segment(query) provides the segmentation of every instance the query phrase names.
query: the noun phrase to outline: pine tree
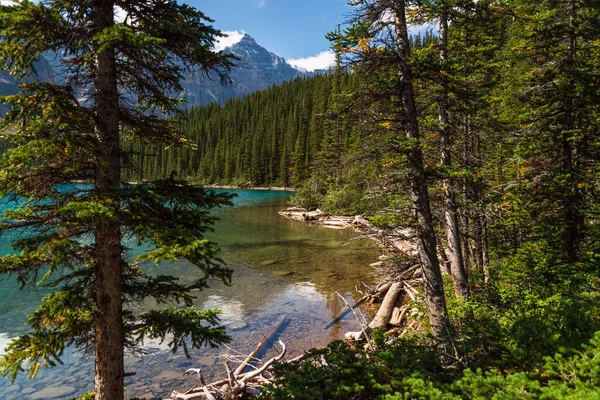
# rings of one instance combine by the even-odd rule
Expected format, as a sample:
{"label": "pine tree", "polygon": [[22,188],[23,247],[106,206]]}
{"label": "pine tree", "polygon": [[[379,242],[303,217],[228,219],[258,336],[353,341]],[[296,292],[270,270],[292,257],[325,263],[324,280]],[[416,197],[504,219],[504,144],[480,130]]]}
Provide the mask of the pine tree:
{"label": "pine tree", "polygon": [[419,257],[422,267],[425,286],[425,300],[428,308],[430,325],[434,336],[441,341],[449,340],[449,325],[441,272],[437,256],[437,245],[424,160],[423,145],[413,79],[412,58],[408,33],[406,3],[402,0],[363,0],[355,3],[357,7],[351,20],[352,25],[341,34],[330,33],[328,37],[334,41],[336,51],[351,55],[347,59],[366,82],[367,90],[363,97],[363,107],[371,113],[367,128],[375,131],[379,141],[393,144],[388,152],[394,163],[405,165],[404,173],[409,190]]}
{"label": "pine tree", "polygon": [[[36,3],[20,0],[16,6],[0,6],[0,66],[22,82],[19,94],[1,98],[13,108],[1,122],[0,133],[13,144],[0,161],[0,196],[13,200],[16,206],[1,217],[0,232],[18,231],[27,233],[13,244],[16,254],[0,258],[0,273],[16,276],[22,286],[31,288],[41,284],[55,288],[28,319],[33,331],[13,341],[0,362],[2,375],[13,377],[26,365],[31,377],[42,367],[55,365],[67,345],[95,352],[95,390],[97,399],[123,399],[124,347],[133,350],[144,337],[168,339],[173,350],[183,347],[187,353],[186,337],[190,337],[192,346],[217,345],[227,340],[224,330],[216,326],[218,319],[214,311],[197,311],[191,305],[190,288],[205,288],[208,277],[215,276],[229,282],[231,272],[215,258],[216,246],[203,238],[214,220],[207,213],[213,207],[228,204],[228,197],[204,191],[174,178],[140,185],[127,185],[121,178],[130,166],[122,139],[179,147],[187,141],[173,121],[160,116],[178,114],[179,101],[171,97],[181,91],[180,79],[185,70],[198,70],[224,77],[231,64],[230,59],[210,50],[220,32],[207,25],[212,21],[196,9],[168,0],[127,1],[109,0],[52,0]],[[183,285],[171,276],[147,276],[137,263],[144,260],[176,260],[184,257],[199,267],[200,277],[193,285]],[[49,52],[62,54],[63,83],[35,82],[33,63]],[[161,302],[184,302],[189,308],[169,308],[133,315],[126,305],[140,302],[149,297]],[[125,258],[124,236],[152,244],[154,249],[130,263]],[[114,19],[117,13],[124,16],[119,22]],[[88,183],[71,185],[74,180]]]}

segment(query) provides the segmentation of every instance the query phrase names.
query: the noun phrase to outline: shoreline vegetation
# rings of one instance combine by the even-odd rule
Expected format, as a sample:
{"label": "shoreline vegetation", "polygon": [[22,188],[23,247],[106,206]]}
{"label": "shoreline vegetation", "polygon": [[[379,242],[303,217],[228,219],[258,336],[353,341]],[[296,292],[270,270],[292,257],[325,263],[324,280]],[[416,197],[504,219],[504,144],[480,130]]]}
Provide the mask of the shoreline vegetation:
{"label": "shoreline vegetation", "polygon": [[[245,190],[268,191],[278,191],[295,192],[298,190],[296,188],[292,187],[266,186],[235,185],[197,184],[193,184],[193,186],[199,186],[204,188],[213,189]],[[81,184],[90,183],[92,181],[80,180],[72,180],[71,183]],[[143,181],[130,181],[126,183],[132,185],[137,185],[141,183],[146,183]]]}
{"label": "shoreline vegetation", "polygon": [[242,185],[241,186],[235,185],[204,185],[200,184],[199,186],[206,188],[215,189],[219,189],[242,190],[246,190],[269,191],[281,191],[296,192],[296,188],[290,187],[278,187],[274,186],[258,187],[254,187]]}

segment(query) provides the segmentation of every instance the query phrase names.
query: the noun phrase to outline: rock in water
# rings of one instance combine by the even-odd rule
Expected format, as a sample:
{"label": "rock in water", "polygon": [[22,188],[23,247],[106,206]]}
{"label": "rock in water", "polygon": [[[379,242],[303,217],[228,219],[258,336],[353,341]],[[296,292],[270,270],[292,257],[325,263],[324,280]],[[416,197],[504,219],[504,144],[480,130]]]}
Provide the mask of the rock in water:
{"label": "rock in water", "polygon": [[277,260],[266,260],[259,263],[259,266],[269,266],[277,263],[279,261]]}
{"label": "rock in water", "polygon": [[30,397],[35,400],[42,399],[52,399],[63,398],[72,395],[76,393],[77,389],[73,387],[63,386],[54,386],[52,387],[48,387],[41,390],[35,393],[33,393]]}
{"label": "rock in water", "polygon": [[271,275],[272,274],[276,276],[288,276],[293,274],[293,272],[291,271],[271,271]]}
{"label": "rock in water", "polygon": [[238,331],[246,329],[248,326],[248,324],[247,323],[243,321],[238,321],[240,322],[236,322],[229,325],[228,328],[233,331]]}

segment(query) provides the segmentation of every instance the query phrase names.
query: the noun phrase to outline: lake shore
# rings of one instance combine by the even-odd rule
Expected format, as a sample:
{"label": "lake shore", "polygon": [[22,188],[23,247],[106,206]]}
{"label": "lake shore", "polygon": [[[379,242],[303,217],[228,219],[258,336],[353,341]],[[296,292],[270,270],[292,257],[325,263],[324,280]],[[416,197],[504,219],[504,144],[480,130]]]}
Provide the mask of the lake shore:
{"label": "lake shore", "polygon": [[[414,265],[416,256],[416,243],[409,229],[399,229],[392,235],[386,234],[360,215],[352,216],[330,215],[320,210],[310,211],[297,207],[288,207],[278,212],[280,216],[300,222],[305,226],[315,225],[336,230],[345,230],[349,227],[360,235],[350,241],[360,238],[373,240],[379,244],[379,261],[356,266],[364,271],[378,272],[379,279],[366,285],[364,280],[358,279],[352,281],[356,288],[362,285],[361,298],[340,295],[345,292],[334,282],[330,282],[329,290],[337,295],[335,302],[340,298],[345,305],[340,304],[325,325],[310,323],[318,330],[327,331],[331,329],[338,333],[327,342],[339,339],[341,335],[348,341],[355,343],[359,342],[371,347],[370,332],[376,329],[384,329],[387,342],[422,329],[423,315],[413,303],[422,301],[418,288],[424,283],[418,262]],[[190,394],[200,395],[210,389],[215,397],[222,396],[230,390],[225,380],[217,381],[216,385],[197,387],[186,392],[173,391],[170,400],[186,400]],[[264,369],[280,358],[285,351],[287,343],[279,342],[283,353],[276,357],[271,351],[271,357],[262,357]],[[241,382],[239,390],[245,390],[247,379],[242,373],[244,369],[243,365],[234,372],[237,381]],[[360,313],[357,307],[367,307],[367,314],[374,314],[370,323],[362,317],[352,317],[350,313]],[[260,387],[273,378],[268,373],[259,381],[252,383],[252,387],[260,391]],[[258,350],[271,335],[279,330],[277,323],[271,333],[267,334],[259,344]],[[263,266],[272,265],[276,260],[262,262]],[[405,257],[403,261],[394,259],[401,254]],[[354,322],[353,329],[349,329],[348,321]],[[306,348],[298,358],[306,357]],[[325,343],[321,342],[318,347],[322,348]],[[284,276],[295,274],[291,271]],[[253,352],[247,357],[255,357]],[[221,379],[226,375],[221,371]]]}
{"label": "lake shore", "polygon": [[219,189],[242,190],[246,190],[269,191],[279,191],[294,192],[298,189],[290,187],[272,187],[274,186],[266,187],[249,187],[230,185],[199,185],[206,188],[215,189]]}

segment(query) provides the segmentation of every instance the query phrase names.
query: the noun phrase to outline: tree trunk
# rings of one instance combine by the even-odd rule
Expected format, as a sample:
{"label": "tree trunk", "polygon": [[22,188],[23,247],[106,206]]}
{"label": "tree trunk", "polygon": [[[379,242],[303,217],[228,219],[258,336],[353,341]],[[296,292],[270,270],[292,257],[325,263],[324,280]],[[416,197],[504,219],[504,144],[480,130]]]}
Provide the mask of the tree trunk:
{"label": "tree trunk", "polygon": [[[469,270],[471,263],[471,227],[472,204],[468,203],[468,206],[464,209],[462,218],[463,236],[462,244],[463,256],[463,262],[466,270]],[[468,169],[472,166],[471,157],[472,148],[471,141],[470,122],[468,114],[464,119],[463,130],[464,137],[463,150],[463,168]],[[470,193],[471,189],[471,183],[469,177],[465,176],[463,179],[463,190],[465,199],[469,202],[471,197]]]}
{"label": "tree trunk", "polygon": [[578,207],[581,199],[578,192],[576,174],[574,166],[574,146],[571,140],[572,131],[575,129],[573,98],[573,90],[575,83],[572,76],[573,72],[576,47],[575,21],[577,10],[575,0],[569,0],[569,31],[567,61],[567,74],[569,74],[569,84],[565,91],[564,98],[565,120],[562,135],[563,159],[563,173],[568,176],[566,189],[563,197],[564,231],[564,253],[567,263],[572,264],[578,262],[578,250],[583,220]]}
{"label": "tree trunk", "polygon": [[489,263],[489,252],[488,239],[487,216],[485,213],[485,209],[482,209],[484,213],[482,217],[482,244],[483,262],[483,266],[484,282],[486,285],[490,282]]}
{"label": "tree trunk", "polygon": [[[459,298],[465,298],[469,296],[469,286],[468,279],[464,264],[460,235],[457,207],[455,198],[454,183],[450,177],[443,181],[444,193],[444,205],[445,227],[448,244],[450,264],[450,272],[453,283],[455,295]],[[441,149],[441,166],[449,171],[452,169],[451,153],[451,144],[449,128],[448,107],[448,96],[447,85],[444,74],[443,77],[442,90],[438,100],[439,122],[440,145]],[[448,31],[448,12],[446,7],[444,7],[440,17],[440,63],[443,72],[447,61]]]}
{"label": "tree trunk", "polygon": [[373,330],[386,327],[388,323],[395,306],[398,297],[403,287],[402,280],[393,284],[387,292],[381,305],[376,315],[369,325],[369,328]]}
{"label": "tree trunk", "polygon": [[401,77],[400,92],[404,114],[404,128],[407,138],[414,143],[412,149],[407,152],[407,169],[410,186],[411,196],[417,219],[418,251],[422,266],[425,286],[426,302],[428,309],[430,323],[433,335],[439,339],[443,339],[448,334],[447,323],[447,314],[442,277],[436,251],[436,239],[430,206],[430,201],[424,167],[422,150],[419,143],[420,139],[412,78],[412,71],[408,61],[410,50],[405,12],[405,0],[398,0],[394,4],[396,38],[398,46],[398,66]]}
{"label": "tree trunk", "polygon": [[[100,314],[95,333],[95,388],[97,400],[119,400],[124,398],[124,338],[122,317],[121,270],[121,239],[120,222],[116,214],[114,218],[108,218],[96,228],[95,243],[96,265],[96,279],[95,284],[97,306]],[[109,47],[96,55],[94,100],[96,108],[95,113],[95,132],[97,143],[96,153],[97,159],[97,173],[95,187],[97,195],[104,201],[113,196],[113,191],[119,190],[120,180],[120,159],[119,118],[118,109],[119,97],[116,76],[115,50]],[[114,0],[95,0],[92,7],[94,28],[95,32],[99,32],[114,24]],[[116,197],[113,204],[114,214],[118,213],[119,201]]]}

